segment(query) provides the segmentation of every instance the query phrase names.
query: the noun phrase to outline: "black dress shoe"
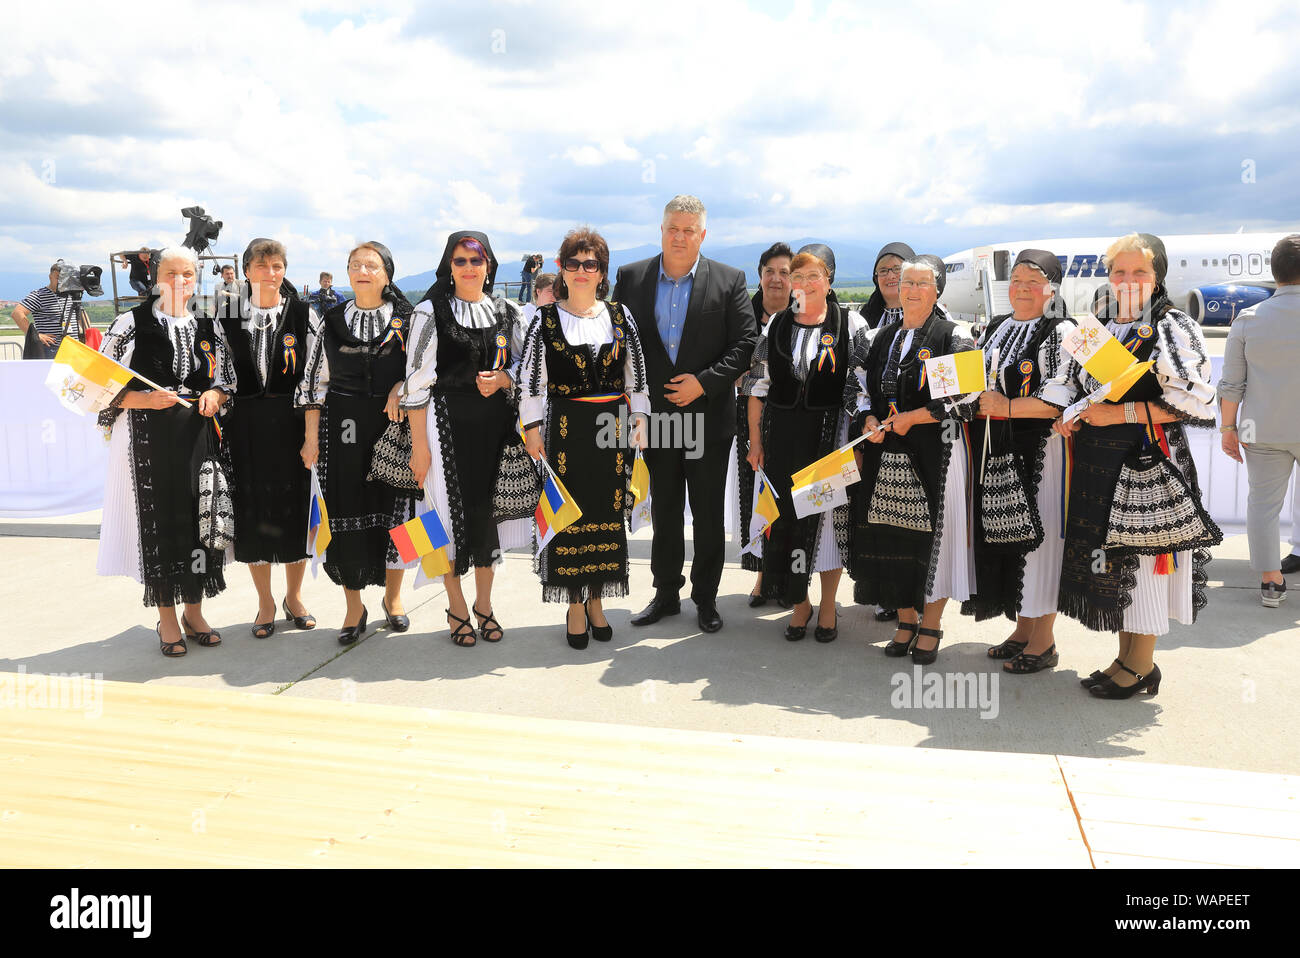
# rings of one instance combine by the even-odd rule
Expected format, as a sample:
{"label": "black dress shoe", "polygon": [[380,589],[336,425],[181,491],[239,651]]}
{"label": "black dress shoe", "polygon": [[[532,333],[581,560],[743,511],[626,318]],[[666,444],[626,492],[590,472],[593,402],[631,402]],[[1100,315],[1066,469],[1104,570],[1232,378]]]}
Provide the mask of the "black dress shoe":
{"label": "black dress shoe", "polygon": [[381,606],[385,614],[390,630],[397,632],[404,632],[408,630],[410,624],[409,617],[405,615],[395,615],[389,612],[386,606],[386,600],[381,600]]}
{"label": "black dress shoe", "polygon": [[630,622],[634,626],[642,626],[655,623],[666,616],[680,614],[680,602],[677,598],[673,598],[656,596],[641,612],[631,618]]}
{"label": "black dress shoe", "polygon": [[752,608],[760,607],[766,604],[767,600],[762,595],[750,594],[748,598],[748,605]]}
{"label": "black dress shoe", "polygon": [[880,622],[889,621],[897,619],[897,610],[893,610],[878,608],[874,614],[875,620]]}
{"label": "black dress shoe", "polygon": [[1280,571],[1285,575],[1300,572],[1300,555],[1293,553],[1284,558],[1281,562]]}
{"label": "black dress shoe", "polygon": [[368,611],[363,607],[363,613],[360,620],[357,625],[350,627],[346,627],[341,630],[338,637],[338,642],[342,645],[349,645],[353,644],[366,633]]}
{"label": "black dress shoe", "polygon": [[697,604],[697,619],[699,627],[706,633],[715,633],[722,628],[723,622],[717,610],[714,602]]}

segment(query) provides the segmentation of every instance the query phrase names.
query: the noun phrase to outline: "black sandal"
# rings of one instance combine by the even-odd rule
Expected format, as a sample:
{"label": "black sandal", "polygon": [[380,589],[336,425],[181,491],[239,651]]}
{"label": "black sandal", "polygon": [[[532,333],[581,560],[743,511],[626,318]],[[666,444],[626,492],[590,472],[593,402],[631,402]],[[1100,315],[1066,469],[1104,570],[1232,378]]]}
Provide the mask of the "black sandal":
{"label": "black sandal", "polygon": [[255,612],[254,621],[251,631],[253,636],[258,639],[264,639],[269,637],[275,632],[276,624],[274,616],[271,622],[267,623],[256,623],[257,612]]}
{"label": "black sandal", "polygon": [[998,645],[991,647],[987,650],[987,657],[998,660],[1004,660],[1013,659],[1020,655],[1027,646],[1028,642],[1021,642],[1008,638]]}
{"label": "black sandal", "polygon": [[461,618],[448,610],[445,610],[447,616],[459,623],[450,633],[451,640],[456,645],[464,647],[471,647],[476,644],[475,631],[468,618]]}
{"label": "black sandal", "polygon": [[[156,626],[156,633],[158,634],[160,642],[160,650],[163,655],[169,657],[179,657],[185,655],[188,650],[184,637],[176,642],[167,642],[163,640],[161,636],[160,621]],[[174,651],[179,648],[180,651]]]}
{"label": "black sandal", "polygon": [[219,632],[214,630],[205,632],[199,632],[193,629],[188,623],[183,612],[181,619],[181,624],[186,638],[192,638],[200,645],[206,647],[213,647],[221,644],[222,637]]}
{"label": "black sandal", "polygon": [[943,634],[942,630],[920,627],[916,630],[918,636],[923,635],[936,637],[937,641],[934,649],[928,650],[918,649],[914,642],[910,652],[913,663],[920,665],[932,664],[937,658],[939,646]]}
{"label": "black sandal", "polygon": [[[473,613],[479,620],[479,629],[481,638],[485,641],[492,642],[499,642],[504,634],[492,611],[486,615],[478,612],[476,606],[471,606]],[[494,638],[490,633],[496,633]]]}
{"label": "black sandal", "polygon": [[310,630],[315,628],[317,624],[314,616],[309,613],[299,616],[295,615],[288,609],[286,597],[282,602],[282,609],[285,613],[286,621],[292,620],[296,628],[304,630]]}
{"label": "black sandal", "polygon": [[1059,655],[1054,644],[1042,654],[1021,653],[1009,661],[1003,664],[1003,671],[1014,674],[1029,674],[1054,667],[1059,663]]}
{"label": "black sandal", "polygon": [[900,620],[896,627],[896,631],[903,631],[910,632],[911,636],[904,644],[893,640],[885,647],[884,652],[889,657],[902,657],[908,654],[916,640],[916,635],[919,628],[919,623],[908,623]]}

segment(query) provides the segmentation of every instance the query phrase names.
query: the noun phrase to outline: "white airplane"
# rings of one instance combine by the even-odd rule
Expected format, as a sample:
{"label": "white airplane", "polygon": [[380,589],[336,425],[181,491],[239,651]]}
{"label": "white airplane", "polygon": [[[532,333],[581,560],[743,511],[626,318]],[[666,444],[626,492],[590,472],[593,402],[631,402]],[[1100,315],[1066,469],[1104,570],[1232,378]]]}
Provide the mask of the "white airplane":
{"label": "white airplane", "polygon": [[[1229,325],[1239,312],[1271,296],[1275,286],[1269,266],[1272,248],[1286,233],[1243,233],[1161,236],[1170,260],[1166,283],[1173,304],[1204,325]],[[946,287],[941,300],[956,317],[978,323],[987,322],[986,303],[992,302],[994,314],[1010,311],[1006,303],[1006,280],[1017,255],[1024,248],[1046,249],[1056,254],[1062,265],[1061,292],[1073,314],[1088,314],[1095,291],[1108,276],[1102,256],[1115,237],[1090,237],[1014,241],[964,250],[943,258],[947,268]],[[986,291],[984,277],[991,281]]]}

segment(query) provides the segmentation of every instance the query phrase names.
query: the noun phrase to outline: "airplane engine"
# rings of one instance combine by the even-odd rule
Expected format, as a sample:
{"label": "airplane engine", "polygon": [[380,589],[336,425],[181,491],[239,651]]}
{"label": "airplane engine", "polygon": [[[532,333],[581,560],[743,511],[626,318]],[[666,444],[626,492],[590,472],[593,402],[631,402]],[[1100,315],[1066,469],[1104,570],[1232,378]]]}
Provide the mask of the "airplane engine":
{"label": "airplane engine", "polygon": [[1241,311],[1257,304],[1270,297],[1273,291],[1265,287],[1231,284],[1197,287],[1190,291],[1187,298],[1187,312],[1192,319],[1204,325],[1229,325]]}

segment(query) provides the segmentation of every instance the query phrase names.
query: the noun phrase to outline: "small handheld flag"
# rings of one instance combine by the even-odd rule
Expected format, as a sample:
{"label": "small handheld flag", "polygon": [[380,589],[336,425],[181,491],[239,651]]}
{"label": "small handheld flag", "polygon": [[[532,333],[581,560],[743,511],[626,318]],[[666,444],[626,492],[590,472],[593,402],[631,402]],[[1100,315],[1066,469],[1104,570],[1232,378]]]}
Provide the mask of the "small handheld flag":
{"label": "small handheld flag", "polygon": [[135,374],[109,357],[89,348],[71,335],[62,340],[44,384],[53,392],[63,406],[81,415],[98,412],[108,407]]}
{"label": "small handheld flag", "polygon": [[761,469],[755,471],[755,479],[750,526],[747,532],[748,540],[741,550],[741,554],[748,553],[758,556],[760,542],[779,514],[778,504],[767,477]]}
{"label": "small handheld flag", "polygon": [[635,456],[629,490],[633,497],[632,511],[629,522],[630,532],[636,532],[650,523],[652,518],[649,473],[642,451],[638,449]]}
{"label": "small handheld flag", "polygon": [[446,546],[450,541],[436,511],[431,509],[388,531],[403,562],[412,562]]}
{"label": "small handheld flag", "polygon": [[319,564],[324,558],[331,536],[328,514],[315,467],[312,467],[311,476],[308,529],[306,549],[312,560],[313,579],[317,575]]}
{"label": "small handheld flag", "polygon": [[542,463],[546,473],[541,494],[535,515],[539,551],[547,546],[554,536],[580,518],[582,514],[580,509],[547,462],[543,458]]}
{"label": "small handheld flag", "polygon": [[974,349],[923,360],[932,399],[983,391],[986,387],[983,349]]}

